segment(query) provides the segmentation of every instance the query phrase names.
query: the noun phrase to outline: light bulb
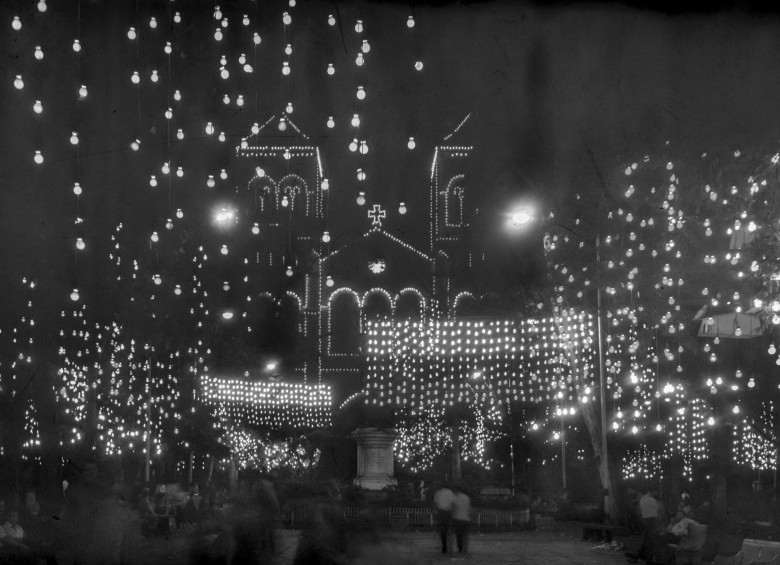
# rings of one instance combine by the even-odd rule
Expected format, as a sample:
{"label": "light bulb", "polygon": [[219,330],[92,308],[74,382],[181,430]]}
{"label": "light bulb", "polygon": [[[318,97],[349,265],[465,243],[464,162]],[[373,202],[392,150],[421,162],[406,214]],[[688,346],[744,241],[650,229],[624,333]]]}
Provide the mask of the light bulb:
{"label": "light bulb", "polygon": [[158,182],[155,175],[151,175],[150,180],[150,186],[155,187],[157,186]]}
{"label": "light bulb", "polygon": [[323,178],[321,184],[322,191],[323,190],[328,190],[329,188],[329,182],[327,178]]}
{"label": "light bulb", "polygon": [[352,120],[351,121],[351,125],[356,128],[360,126],[360,119],[358,114],[353,114]]}
{"label": "light bulb", "polygon": [[293,113],[293,106],[291,102],[288,102],[285,111],[289,114]]}
{"label": "light bulb", "polygon": [[220,132],[218,136],[218,140],[221,142],[225,142],[226,138],[226,136],[224,132]]}
{"label": "light bulb", "polygon": [[176,171],[177,176],[181,178],[184,174],[183,169],[180,165],[178,168],[177,166],[177,173]]}
{"label": "light bulb", "polygon": [[209,175],[209,176],[206,183],[209,188],[213,188],[215,185],[216,184],[213,175]]}
{"label": "light bulb", "polygon": [[356,93],[356,97],[360,100],[361,100],[365,99],[366,95],[366,94],[365,90],[363,86],[358,86],[357,92]]}
{"label": "light bulb", "polygon": [[159,236],[157,232],[153,232],[150,238],[152,242],[157,243],[159,240]]}
{"label": "light bulb", "polygon": [[14,85],[16,89],[21,90],[24,88],[24,83],[21,75],[15,75]]}
{"label": "light bulb", "polygon": [[79,96],[79,99],[83,100],[83,99],[87,98],[88,94],[88,91],[86,85],[81,85],[78,92]]}
{"label": "light bulb", "polygon": [[253,37],[253,41],[255,45],[259,45],[261,42],[261,36],[258,34],[260,33],[255,32]]}
{"label": "light bulb", "polygon": [[219,5],[216,5],[214,9],[214,19],[217,20],[221,20],[223,16]]}
{"label": "light bulb", "polygon": [[76,196],[80,196],[83,192],[82,188],[78,182],[75,182],[73,188],[73,192]]}
{"label": "light bulb", "polygon": [[33,106],[33,109],[36,114],[40,114],[43,110],[43,106],[40,100],[36,100]]}
{"label": "light bulb", "polygon": [[363,155],[367,154],[369,150],[368,146],[366,141],[360,141],[360,143],[359,152]]}
{"label": "light bulb", "polygon": [[35,163],[39,165],[44,163],[44,159],[41,152],[42,151],[36,150],[35,152],[34,159]]}
{"label": "light bulb", "polygon": [[223,97],[223,102],[226,106],[227,105],[230,103],[230,98],[228,94],[225,94]]}
{"label": "light bulb", "polygon": [[333,116],[329,116],[327,122],[327,127],[330,128],[334,128],[335,124],[335,122]]}
{"label": "light bulb", "polygon": [[249,26],[250,24],[250,19],[248,15],[246,14],[244,14],[242,21],[243,25],[245,26]]}
{"label": "light bulb", "polygon": [[263,178],[265,175],[265,170],[258,166],[255,170],[256,176],[259,178]]}
{"label": "light bulb", "polygon": [[44,58],[44,54],[42,49],[41,46],[36,46],[34,52],[34,56],[36,60],[41,60]]}
{"label": "light bulb", "polygon": [[137,139],[134,139],[130,144],[131,149],[134,151],[138,151],[140,147],[141,142]]}
{"label": "light bulb", "polygon": [[408,149],[412,150],[416,147],[416,143],[414,137],[410,137],[407,143],[407,145]]}
{"label": "light bulb", "polygon": [[286,62],[283,62],[282,74],[286,76],[290,74],[291,73],[291,69],[289,63],[285,61]]}
{"label": "light bulb", "polygon": [[244,100],[243,95],[238,95],[236,101],[237,106],[242,107],[244,104]]}
{"label": "light bulb", "polygon": [[362,20],[357,20],[355,25],[354,28],[357,33],[362,33],[364,28],[363,29],[363,24]]}
{"label": "light bulb", "polygon": [[85,248],[85,243],[81,237],[78,237],[76,241],[76,248],[79,250],[84,250]]}
{"label": "light bulb", "polygon": [[80,297],[78,289],[76,289],[74,288],[70,295],[71,300],[75,302],[76,301],[78,301]]}
{"label": "light bulb", "polygon": [[169,174],[170,170],[170,166],[169,163],[165,162],[162,166],[161,168],[161,172],[166,175]]}
{"label": "light bulb", "polygon": [[164,114],[166,119],[170,120],[173,116],[173,113],[171,108],[167,108],[167,109]]}
{"label": "light bulb", "polygon": [[288,56],[292,54],[292,48],[291,44],[287,44],[285,47],[284,51],[287,56],[288,54]]}
{"label": "light bulb", "polygon": [[283,15],[283,21],[284,25],[290,25],[292,20],[292,19],[289,13],[288,12],[284,12]]}
{"label": "light bulb", "polygon": [[422,70],[424,65],[423,65],[422,61],[417,61],[414,63],[414,67],[417,71],[421,71]]}
{"label": "light bulb", "polygon": [[207,135],[213,135],[215,129],[212,123],[210,122],[209,121],[205,127],[205,131]]}
{"label": "light bulb", "polygon": [[357,66],[363,66],[365,62],[364,54],[361,52],[359,52],[356,57],[355,62]]}
{"label": "light bulb", "polygon": [[221,41],[223,37],[223,33],[221,29],[222,28],[217,27],[214,33],[214,39],[217,41]]}
{"label": "light bulb", "polygon": [[22,27],[22,23],[19,17],[18,16],[14,16],[12,22],[12,27],[15,31],[19,31]]}
{"label": "light bulb", "polygon": [[326,278],[326,283],[325,281],[326,286],[331,287],[335,286],[334,285],[334,282],[331,276],[329,274]]}
{"label": "light bulb", "polygon": [[[336,22],[336,21],[335,17],[331,14],[329,14],[328,17],[328,24],[331,26],[335,26]],[[15,18],[15,20],[18,20],[18,18]],[[21,28],[21,23],[20,26]]]}
{"label": "light bulb", "polygon": [[255,235],[259,235],[260,233],[260,228],[258,223],[256,221],[253,225],[252,229],[252,233]]}
{"label": "light bulb", "polygon": [[229,251],[228,250],[228,246],[223,244],[220,251],[222,255],[227,255]]}
{"label": "light bulb", "polygon": [[73,145],[78,145],[79,142],[78,133],[74,131],[71,136],[70,139],[70,143]]}
{"label": "light bulb", "polygon": [[413,17],[413,16],[410,15],[408,18],[406,23],[407,27],[411,29],[412,28],[415,26],[415,21]]}
{"label": "light bulb", "polygon": [[174,225],[172,219],[168,218],[165,225],[166,229],[171,230],[173,229]]}
{"label": "light bulb", "polygon": [[362,206],[363,205],[364,205],[366,201],[365,194],[364,192],[359,192],[359,194],[356,200],[358,205]]}
{"label": "light bulb", "polygon": [[157,22],[156,17],[152,16],[149,23],[150,28],[155,29],[157,26]]}
{"label": "light bulb", "polygon": [[182,209],[178,208],[180,209],[177,209],[176,214],[177,218],[182,219],[184,215]]}
{"label": "light bulb", "polygon": [[136,71],[134,71],[131,77],[131,82],[134,84],[139,84],[140,82],[140,77],[138,72]]}
{"label": "light bulb", "polygon": [[229,78],[230,74],[227,68],[226,67],[222,67],[220,71],[220,77],[225,80]]}
{"label": "light bulb", "polygon": [[326,243],[330,241],[331,239],[331,237],[328,231],[324,231],[322,237],[322,241]]}
{"label": "light bulb", "polygon": [[360,181],[365,181],[366,177],[366,174],[361,168],[357,169],[357,179]]}
{"label": "light bulb", "polygon": [[226,180],[228,177],[227,171],[225,169],[221,169],[220,173],[220,177],[222,180]]}
{"label": "light bulb", "polygon": [[330,75],[334,75],[335,73],[335,69],[333,64],[331,63],[329,63],[327,69],[327,74]]}
{"label": "light bulb", "polygon": [[401,202],[399,205],[399,213],[403,215],[406,214],[407,210],[407,208],[404,202]]}
{"label": "light bulb", "polygon": [[289,204],[289,200],[287,195],[285,195],[282,197],[281,204],[283,207],[287,207]]}
{"label": "light bulb", "polygon": [[159,274],[155,274],[153,277],[153,281],[155,285],[160,285],[162,281],[162,279],[160,275]]}
{"label": "light bulb", "polygon": [[176,284],[174,290],[174,294],[176,295],[180,295],[182,294],[182,290],[180,285],[178,284]]}
{"label": "light bulb", "polygon": [[179,90],[175,90],[173,97],[175,101],[180,101],[181,99],[181,94]]}
{"label": "light bulb", "polygon": [[179,140],[183,140],[184,138],[184,134],[182,129],[180,127],[177,132],[177,137]]}
{"label": "light bulb", "polygon": [[260,128],[259,124],[255,122],[251,127],[251,131],[253,135],[257,135],[259,132]]}
{"label": "light bulb", "polygon": [[350,141],[349,148],[349,149],[351,152],[355,152],[356,151],[358,147],[358,143],[357,139],[353,139],[351,143]]}
{"label": "light bulb", "polygon": [[80,52],[82,47],[81,46],[80,41],[77,39],[75,39],[73,43],[72,48],[74,52]]}
{"label": "light bulb", "polygon": [[164,48],[164,52],[167,54],[171,54],[172,52],[172,46],[170,41],[168,41],[165,46]]}

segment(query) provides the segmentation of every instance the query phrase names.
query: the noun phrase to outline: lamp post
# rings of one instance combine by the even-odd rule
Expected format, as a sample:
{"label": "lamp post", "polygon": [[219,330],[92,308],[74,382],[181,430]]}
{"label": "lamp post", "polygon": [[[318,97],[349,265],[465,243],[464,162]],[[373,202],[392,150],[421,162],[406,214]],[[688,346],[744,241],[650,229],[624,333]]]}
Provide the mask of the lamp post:
{"label": "lamp post", "polygon": [[[600,270],[601,259],[600,242],[600,234],[596,233],[594,241],[595,245],[596,288],[597,302],[596,306],[597,328],[597,345],[599,384],[600,412],[600,474],[602,479],[605,510],[610,507],[607,499],[613,494],[608,491],[609,482],[609,466],[607,434],[606,399],[606,381],[604,373],[604,364],[602,324],[601,275]],[[522,208],[511,214],[509,226],[514,229],[522,228],[538,219],[532,209]],[[589,239],[564,224],[553,223],[557,226],[585,241]],[[562,452],[562,457],[565,462],[565,452]],[[565,470],[564,472],[564,485],[565,483]]]}

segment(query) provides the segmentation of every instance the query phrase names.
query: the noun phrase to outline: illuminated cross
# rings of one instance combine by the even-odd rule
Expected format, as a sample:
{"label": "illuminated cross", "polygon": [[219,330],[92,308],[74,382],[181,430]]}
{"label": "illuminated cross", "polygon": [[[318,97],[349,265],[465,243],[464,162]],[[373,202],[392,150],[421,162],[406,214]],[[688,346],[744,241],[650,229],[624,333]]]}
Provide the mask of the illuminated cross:
{"label": "illuminated cross", "polygon": [[372,219],[372,225],[376,225],[381,226],[382,218],[386,218],[386,211],[382,209],[380,205],[374,203],[372,210],[368,211],[368,217]]}

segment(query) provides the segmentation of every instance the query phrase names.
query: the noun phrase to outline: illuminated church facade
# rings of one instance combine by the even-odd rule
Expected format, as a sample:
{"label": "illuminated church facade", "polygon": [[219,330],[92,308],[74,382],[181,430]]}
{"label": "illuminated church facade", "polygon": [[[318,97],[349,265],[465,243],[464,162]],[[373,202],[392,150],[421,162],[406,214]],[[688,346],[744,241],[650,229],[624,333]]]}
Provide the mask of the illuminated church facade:
{"label": "illuminated church facade", "polygon": [[[239,272],[224,273],[251,286],[250,304],[245,315],[254,328],[253,340],[280,344],[279,337],[261,333],[280,332],[295,344],[283,357],[281,375],[311,384],[332,383],[336,402],[363,387],[365,358],[364,331],[367,320],[381,318],[424,320],[456,314],[475,300],[469,286],[469,271],[478,268],[482,255],[470,251],[469,232],[476,210],[469,204],[468,163],[473,148],[458,141],[469,115],[435,147],[431,160],[427,209],[414,210],[402,202],[393,211],[368,201],[362,191],[349,209],[330,209],[331,194],[340,189],[330,182],[320,148],[310,140],[284,112],[258,127],[237,147],[232,170],[239,223],[250,225],[252,234],[229,242],[244,258]],[[392,230],[394,217],[412,221],[415,230],[406,234]],[[358,229],[344,232],[340,224],[349,216]],[[263,331],[263,322],[275,318],[280,321]]]}

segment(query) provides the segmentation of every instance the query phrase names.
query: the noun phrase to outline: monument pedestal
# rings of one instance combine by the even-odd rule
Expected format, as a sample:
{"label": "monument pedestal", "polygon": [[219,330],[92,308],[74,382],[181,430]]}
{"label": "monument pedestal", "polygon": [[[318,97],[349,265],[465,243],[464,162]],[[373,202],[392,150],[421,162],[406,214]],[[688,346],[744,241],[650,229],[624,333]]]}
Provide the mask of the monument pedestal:
{"label": "monument pedestal", "polygon": [[389,486],[395,486],[397,482],[394,476],[393,442],[397,434],[394,430],[381,430],[377,428],[358,428],[351,436],[357,440],[357,476],[354,481],[355,485],[368,490],[381,490]]}

